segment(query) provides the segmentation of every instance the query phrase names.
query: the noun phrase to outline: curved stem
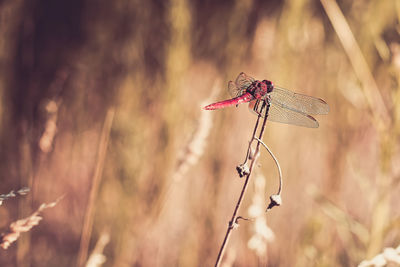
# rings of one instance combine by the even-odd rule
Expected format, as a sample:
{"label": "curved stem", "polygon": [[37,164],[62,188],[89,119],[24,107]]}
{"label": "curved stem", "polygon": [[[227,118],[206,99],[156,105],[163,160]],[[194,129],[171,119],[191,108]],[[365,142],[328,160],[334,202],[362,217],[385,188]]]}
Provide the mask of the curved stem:
{"label": "curved stem", "polygon": [[[231,219],[228,225],[227,231],[216,260],[215,267],[218,267],[220,264],[227,244],[231,235],[233,229],[235,228],[238,215],[237,215],[246,191],[248,186],[252,171],[258,157],[259,151],[260,142],[257,142],[255,152],[255,156],[251,160],[249,171],[246,175],[246,178],[241,192],[235,208]],[[260,118],[262,117],[262,111],[266,106],[265,113],[263,122],[258,139],[262,139],[264,132],[267,119],[267,116],[269,108],[269,104],[263,103],[255,126],[255,130],[253,132],[253,136],[249,144],[250,147],[256,134]]]}
{"label": "curved stem", "polygon": [[281,193],[283,184],[282,173],[280,165],[277,159],[267,145],[262,141],[259,138],[255,137],[253,138],[255,139],[263,145],[269,153],[275,162],[276,165],[278,169],[279,175],[279,187],[277,195],[280,195]]}

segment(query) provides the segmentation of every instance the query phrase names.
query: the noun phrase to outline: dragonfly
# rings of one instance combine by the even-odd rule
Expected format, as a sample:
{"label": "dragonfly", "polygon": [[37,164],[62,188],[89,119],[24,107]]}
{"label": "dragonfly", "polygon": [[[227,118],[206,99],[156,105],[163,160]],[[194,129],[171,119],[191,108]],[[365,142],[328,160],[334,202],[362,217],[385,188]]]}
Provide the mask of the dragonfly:
{"label": "dragonfly", "polygon": [[[257,80],[249,76],[242,71],[237,77],[235,82],[229,80],[228,87],[228,91],[233,98],[208,105],[203,108],[206,110],[213,110],[220,109],[232,106],[236,106],[243,103],[250,103],[249,107],[257,114],[268,117],[266,118],[271,121],[311,128],[319,128],[319,123],[312,115],[324,115],[329,113],[329,105],[322,99],[293,92],[287,89],[274,85],[274,83],[268,80]],[[267,106],[266,113],[260,113],[260,106]]]}

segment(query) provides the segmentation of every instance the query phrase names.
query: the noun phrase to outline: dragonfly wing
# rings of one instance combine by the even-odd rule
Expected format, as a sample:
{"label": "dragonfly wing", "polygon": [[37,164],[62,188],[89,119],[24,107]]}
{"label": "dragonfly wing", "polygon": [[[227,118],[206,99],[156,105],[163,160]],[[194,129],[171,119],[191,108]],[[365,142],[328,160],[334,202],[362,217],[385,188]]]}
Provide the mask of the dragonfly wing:
{"label": "dragonfly wing", "polygon": [[316,119],[311,116],[304,113],[295,111],[290,109],[288,109],[279,104],[271,104],[269,110],[267,119],[271,121],[289,124],[306,127],[311,128],[317,128],[320,126],[319,125]]}
{"label": "dragonfly wing", "polygon": [[230,95],[230,96],[235,97],[237,97],[243,93],[243,90],[239,89],[233,81],[229,81],[228,86],[228,91]]}
{"label": "dragonfly wing", "polygon": [[292,92],[292,91],[279,87],[275,86],[272,92],[269,94],[271,98],[271,103],[275,104],[280,105],[286,108],[294,111],[298,111],[302,113],[317,115],[318,114],[327,114],[329,111],[329,106],[324,100],[310,96],[305,95]]}
{"label": "dragonfly wing", "polygon": [[247,75],[243,72],[241,72],[237,77],[235,81],[236,86],[240,89],[243,90],[247,89],[255,80],[255,79]]}

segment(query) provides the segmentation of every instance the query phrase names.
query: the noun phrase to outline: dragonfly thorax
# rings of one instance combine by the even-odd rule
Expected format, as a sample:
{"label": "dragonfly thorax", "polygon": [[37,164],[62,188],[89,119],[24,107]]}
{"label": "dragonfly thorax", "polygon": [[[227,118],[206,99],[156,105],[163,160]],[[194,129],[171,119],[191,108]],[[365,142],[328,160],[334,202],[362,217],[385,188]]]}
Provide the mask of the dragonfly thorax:
{"label": "dragonfly thorax", "polygon": [[266,84],[267,88],[267,93],[273,92],[272,91],[274,87],[273,83],[271,81],[267,80],[263,80],[262,83]]}
{"label": "dragonfly thorax", "polygon": [[256,99],[260,99],[264,97],[265,97],[266,94],[272,92],[273,88],[273,83],[267,80],[259,81],[257,80],[253,82],[252,83],[247,89],[248,92],[253,95]]}

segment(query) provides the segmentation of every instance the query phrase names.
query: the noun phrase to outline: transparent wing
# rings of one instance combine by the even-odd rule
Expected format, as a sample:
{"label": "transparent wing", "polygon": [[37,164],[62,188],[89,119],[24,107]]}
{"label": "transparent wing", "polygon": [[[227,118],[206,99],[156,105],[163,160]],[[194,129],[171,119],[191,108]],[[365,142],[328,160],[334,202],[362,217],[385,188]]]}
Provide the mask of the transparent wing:
{"label": "transparent wing", "polygon": [[301,112],[297,112],[293,110],[289,109],[286,108],[281,105],[277,104],[271,104],[268,112],[268,116],[267,119],[271,121],[289,124],[306,127],[311,128],[316,128],[320,127],[316,119],[311,116]]}
{"label": "transparent wing", "polygon": [[229,81],[228,86],[228,91],[230,95],[230,96],[235,97],[236,97],[240,96],[243,92],[244,90],[239,89],[233,81]]}
{"label": "transparent wing", "polygon": [[274,104],[279,105],[283,107],[294,111],[298,111],[302,113],[317,115],[318,114],[327,114],[329,111],[329,107],[327,103],[323,100],[319,98],[314,97],[301,94],[295,93],[289,90],[275,86],[274,87],[273,91],[269,94],[271,99],[271,103]]}
{"label": "transparent wing", "polygon": [[[271,121],[289,124],[306,127],[311,128],[318,128],[319,126],[318,122],[311,116],[304,113],[298,112],[285,108],[280,105],[275,105],[271,104],[268,113],[268,117],[267,119]],[[258,100],[254,100],[249,103],[249,107],[257,116],[260,112],[262,115],[264,118],[265,108],[261,110],[263,103]]]}
{"label": "transparent wing", "polygon": [[241,72],[237,77],[235,81],[236,86],[240,89],[242,90],[246,90],[255,80],[255,79],[247,75],[243,72]]}

